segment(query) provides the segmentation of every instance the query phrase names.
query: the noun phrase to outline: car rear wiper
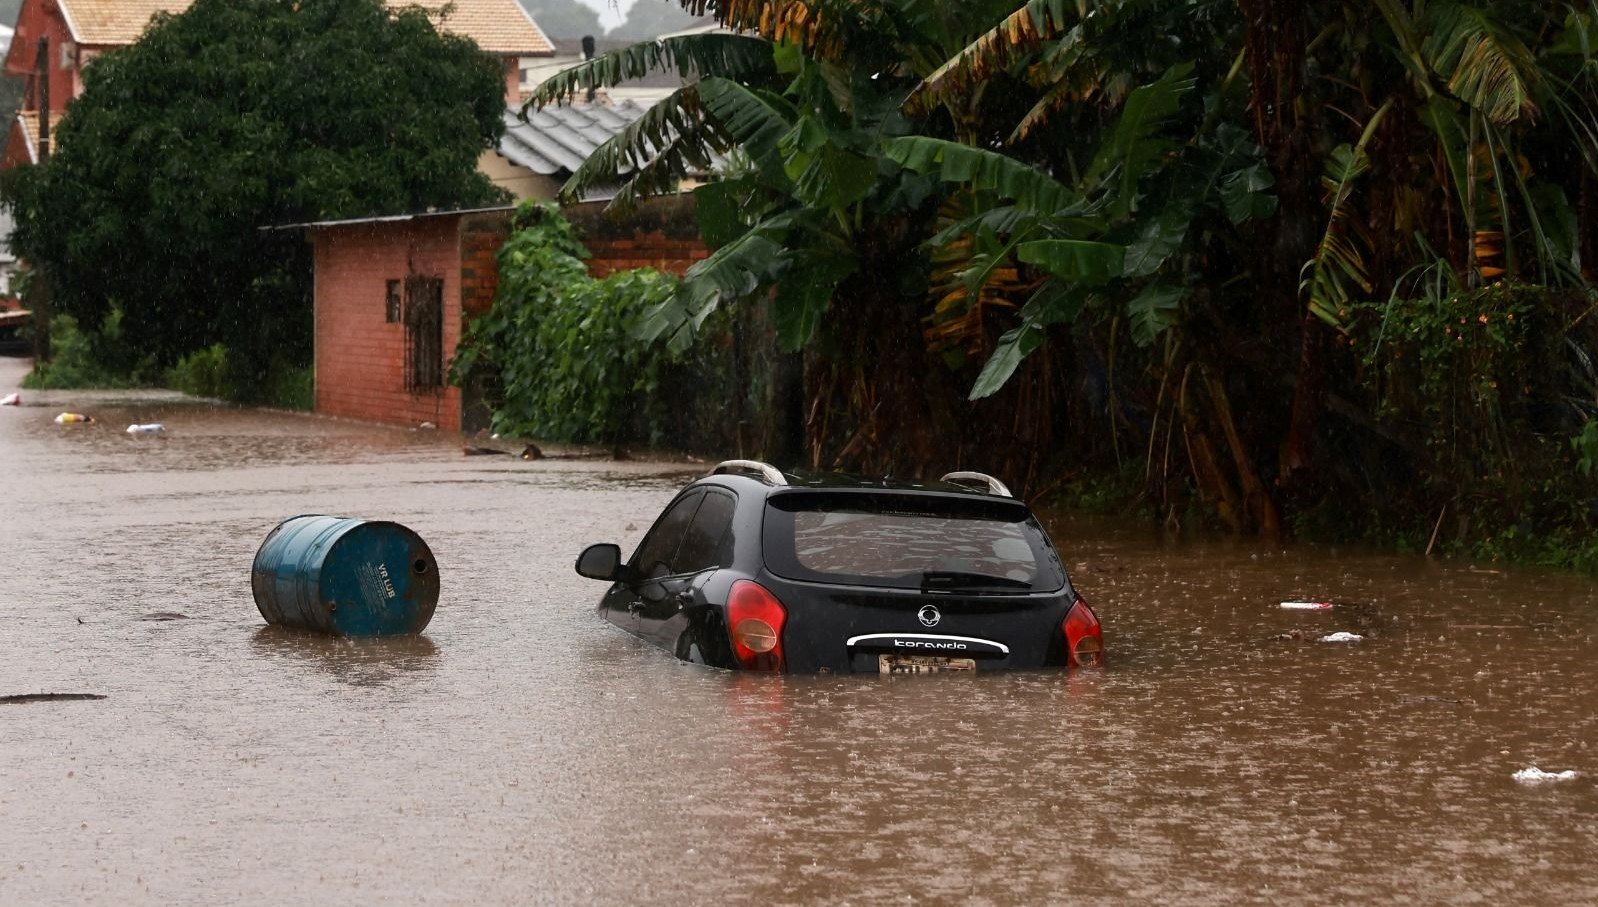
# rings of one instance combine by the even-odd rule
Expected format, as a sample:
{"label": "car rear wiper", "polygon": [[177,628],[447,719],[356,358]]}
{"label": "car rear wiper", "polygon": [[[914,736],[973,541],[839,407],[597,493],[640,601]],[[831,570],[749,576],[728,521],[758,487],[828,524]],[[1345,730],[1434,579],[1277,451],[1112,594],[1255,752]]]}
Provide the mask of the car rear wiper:
{"label": "car rear wiper", "polygon": [[951,571],[924,571],[921,575],[921,590],[965,590],[985,588],[1030,589],[1032,582],[1019,580],[1010,577],[971,572]]}

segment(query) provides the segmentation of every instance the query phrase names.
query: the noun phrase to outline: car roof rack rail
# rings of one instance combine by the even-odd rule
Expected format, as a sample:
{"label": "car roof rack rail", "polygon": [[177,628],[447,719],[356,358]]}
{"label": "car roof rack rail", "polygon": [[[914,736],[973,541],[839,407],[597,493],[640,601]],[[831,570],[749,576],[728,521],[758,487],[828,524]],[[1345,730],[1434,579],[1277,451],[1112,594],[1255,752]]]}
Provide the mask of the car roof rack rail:
{"label": "car roof rack rail", "polygon": [[758,461],[739,459],[734,459],[721,462],[714,467],[710,474],[732,474],[757,475],[767,483],[777,486],[785,486],[789,484],[783,473],[775,467],[767,463]]}
{"label": "car roof rack rail", "polygon": [[944,482],[966,485],[979,483],[985,485],[988,493],[1009,497],[1013,497],[1012,493],[1001,481],[985,473],[970,471],[957,471],[945,474],[940,480]]}

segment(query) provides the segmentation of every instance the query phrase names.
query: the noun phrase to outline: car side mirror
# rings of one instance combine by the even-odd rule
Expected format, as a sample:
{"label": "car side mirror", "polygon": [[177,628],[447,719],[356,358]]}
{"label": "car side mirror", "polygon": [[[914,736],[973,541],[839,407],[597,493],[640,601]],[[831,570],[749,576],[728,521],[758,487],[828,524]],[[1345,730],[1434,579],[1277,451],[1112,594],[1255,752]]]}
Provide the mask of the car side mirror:
{"label": "car side mirror", "polygon": [[621,578],[622,568],[620,547],[615,544],[603,543],[589,546],[581,554],[576,563],[576,572],[582,576],[598,580],[615,581]]}

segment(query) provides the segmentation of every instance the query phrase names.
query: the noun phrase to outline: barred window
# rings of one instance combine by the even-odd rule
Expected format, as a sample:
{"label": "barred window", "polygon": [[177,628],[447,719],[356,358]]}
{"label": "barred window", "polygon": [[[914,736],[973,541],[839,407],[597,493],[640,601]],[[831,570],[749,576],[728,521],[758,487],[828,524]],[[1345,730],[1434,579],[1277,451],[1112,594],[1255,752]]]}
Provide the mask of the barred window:
{"label": "barred window", "polygon": [[438,391],[443,388],[443,282],[441,278],[429,276],[411,276],[405,280],[404,318],[406,341],[406,389],[414,394]]}

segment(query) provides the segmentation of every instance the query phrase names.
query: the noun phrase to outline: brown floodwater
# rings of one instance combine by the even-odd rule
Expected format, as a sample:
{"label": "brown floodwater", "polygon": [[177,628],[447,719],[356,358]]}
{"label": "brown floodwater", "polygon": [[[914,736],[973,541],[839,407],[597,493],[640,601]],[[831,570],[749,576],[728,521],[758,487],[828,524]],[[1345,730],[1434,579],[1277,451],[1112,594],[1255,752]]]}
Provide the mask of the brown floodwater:
{"label": "brown floodwater", "polygon": [[[585,903],[1335,903],[1598,903],[1598,584],[1582,578],[1372,553],[1234,542],[1164,540],[1140,525],[1055,516],[1050,526],[1078,585],[1103,618],[1110,662],[1103,671],[880,678],[742,676],[679,663],[600,620],[592,609],[602,590],[571,571],[575,553],[588,541],[635,542],[695,464],[462,457],[459,437],[233,408],[151,393],[23,392],[28,406],[0,408],[0,695],[95,693],[104,699],[0,702],[0,904]],[[430,542],[444,587],[434,622],[420,638],[350,643],[266,630],[249,593],[253,551],[279,519],[309,511],[400,520]],[[1575,780],[1528,786],[1510,776],[1529,766],[1579,772]],[[1326,612],[1284,612],[1280,600],[1329,597],[1348,604]],[[15,388],[25,363],[0,359],[0,396]],[[123,427],[162,420],[165,436],[129,438]],[[64,408],[95,414],[93,425],[54,426]],[[1317,643],[1334,630],[1362,634],[1358,644]]]}

